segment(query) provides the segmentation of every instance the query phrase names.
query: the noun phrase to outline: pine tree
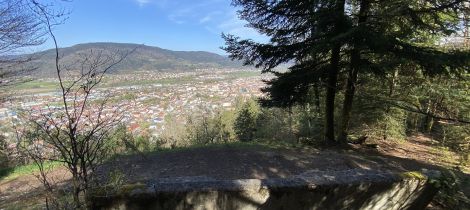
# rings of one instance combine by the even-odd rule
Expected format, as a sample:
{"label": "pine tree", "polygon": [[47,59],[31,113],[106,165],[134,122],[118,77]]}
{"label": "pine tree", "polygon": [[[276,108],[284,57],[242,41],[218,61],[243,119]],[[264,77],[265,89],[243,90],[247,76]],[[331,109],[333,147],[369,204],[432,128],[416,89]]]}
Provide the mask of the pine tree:
{"label": "pine tree", "polygon": [[[265,105],[278,106],[291,106],[296,103],[303,103],[310,87],[320,80],[326,89],[325,106],[325,139],[329,142],[335,142],[334,121],[335,97],[338,87],[338,75],[346,72],[347,81],[345,87],[339,142],[346,143],[350,118],[358,75],[366,73],[387,74],[396,70],[403,63],[413,65],[420,71],[427,75],[454,74],[468,71],[469,52],[441,50],[438,46],[428,44],[443,36],[447,36],[459,29],[458,17],[466,0],[441,0],[429,1],[391,0],[387,1],[353,0],[349,1],[339,0],[283,0],[275,1],[261,0],[257,1],[235,0],[234,5],[241,6],[240,17],[248,21],[250,26],[271,38],[268,44],[262,44],[249,40],[242,40],[230,35],[224,35],[227,45],[224,49],[229,52],[231,58],[243,60],[245,65],[252,65],[263,68],[263,72],[273,72],[276,77],[272,80],[267,82],[268,86],[265,90],[269,97],[263,101]],[[286,72],[274,72],[273,68],[286,61],[296,63]]]}
{"label": "pine tree", "polygon": [[[263,105],[287,107],[303,102],[311,84],[320,80],[325,81],[326,85],[325,111],[326,121],[325,139],[329,142],[334,142],[334,112],[337,78],[341,68],[341,48],[345,40],[341,35],[350,25],[344,14],[345,6],[345,0],[305,0],[275,1],[261,0],[257,1],[243,0],[234,0],[233,5],[242,7],[239,13],[241,18],[249,22],[249,25],[264,34],[271,37],[270,43],[266,44],[257,43],[251,40],[242,40],[231,35],[223,35],[227,45],[224,49],[229,53],[231,58],[243,60],[245,65],[252,65],[262,68],[264,73],[269,72],[274,73],[277,77],[267,82],[269,86],[264,90],[268,93],[269,99],[264,101]],[[296,63],[288,72],[275,72],[273,69],[280,64],[292,61]]]}
{"label": "pine tree", "polygon": [[255,133],[256,121],[257,120],[254,112],[251,107],[249,103],[245,103],[241,110],[239,112],[235,120],[234,125],[234,129],[237,136],[239,140],[244,142],[253,140],[254,134]]}

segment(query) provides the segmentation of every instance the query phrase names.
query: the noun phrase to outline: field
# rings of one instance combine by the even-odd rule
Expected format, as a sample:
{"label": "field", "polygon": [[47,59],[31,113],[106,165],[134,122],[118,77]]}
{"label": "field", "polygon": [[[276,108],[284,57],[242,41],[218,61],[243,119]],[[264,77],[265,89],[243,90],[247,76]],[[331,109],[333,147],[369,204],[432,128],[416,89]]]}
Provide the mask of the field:
{"label": "field", "polygon": [[[220,77],[213,79],[210,78],[206,79],[202,77],[207,76],[212,76],[212,74],[207,72],[203,72],[195,74],[191,73],[180,73],[180,75],[168,78],[155,78],[154,75],[164,74],[166,73],[137,72],[131,75],[121,74],[111,74],[107,75],[103,78],[103,82],[100,86],[100,88],[107,88],[131,86],[153,85],[157,84],[166,85],[190,83],[200,81],[208,82],[224,80],[231,80],[241,78],[253,77],[260,76],[260,73],[256,71],[233,71],[223,72],[218,71],[217,74]],[[7,89],[9,91],[22,94],[32,94],[52,92],[59,90],[60,87],[55,78],[46,78],[29,81],[26,81]],[[65,84],[69,84],[67,81]]]}

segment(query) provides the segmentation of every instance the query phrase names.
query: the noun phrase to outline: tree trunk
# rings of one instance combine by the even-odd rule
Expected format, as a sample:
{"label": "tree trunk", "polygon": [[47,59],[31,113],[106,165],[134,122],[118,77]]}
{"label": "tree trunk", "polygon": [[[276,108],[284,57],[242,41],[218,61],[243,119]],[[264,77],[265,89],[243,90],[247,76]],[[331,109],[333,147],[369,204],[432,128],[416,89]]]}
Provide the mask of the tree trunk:
{"label": "tree trunk", "polygon": [[74,168],[72,172],[72,179],[73,181],[72,190],[73,204],[75,209],[80,209],[81,207],[80,193],[81,189],[79,177],[78,173],[78,169]]}
{"label": "tree trunk", "polygon": [[314,95],[314,108],[311,107],[309,103],[308,105],[307,103],[308,109],[307,111],[309,115],[308,120],[308,136],[311,137],[312,137],[313,133],[316,133],[313,130],[315,126],[313,124],[314,120],[321,116],[320,96],[319,81],[320,80],[316,80],[313,85]]}
{"label": "tree trunk", "polygon": [[336,144],[335,137],[334,120],[335,102],[336,90],[337,80],[339,69],[340,51],[340,47],[335,47],[332,51],[331,68],[328,74],[328,80],[326,89],[325,108],[325,141],[329,144]]}
{"label": "tree trunk", "polygon": [[357,81],[357,76],[359,67],[357,67],[357,63],[360,58],[359,51],[356,49],[354,49],[351,56],[351,67],[348,72],[348,77],[345,94],[345,98],[343,102],[342,119],[340,130],[339,142],[343,144],[347,144],[347,139],[352,108],[353,104],[353,100],[355,92],[355,85]]}
{"label": "tree trunk", "polygon": [[317,115],[321,112],[320,101],[320,93],[319,86],[319,82],[318,80],[314,82],[314,92],[315,102],[314,100],[315,104],[315,109],[317,113],[316,112],[317,116],[319,116]]}
{"label": "tree trunk", "polygon": [[[331,59],[331,68],[328,73],[328,77],[326,90],[325,107],[325,140],[327,144],[336,144],[335,137],[335,126],[334,119],[335,105],[335,101],[337,81],[340,65],[340,55],[342,44],[337,44],[332,48]],[[345,5],[345,0],[336,0],[335,5],[336,20],[334,28],[334,32],[340,33],[343,29],[343,20]]]}
{"label": "tree trunk", "polygon": [[[342,120],[340,130],[339,142],[343,144],[347,144],[347,139],[351,114],[356,86],[357,78],[360,66],[360,50],[357,45],[353,45],[353,49],[351,53],[350,62],[350,67],[348,73],[348,77],[345,94],[345,98],[343,104],[342,116]],[[360,8],[358,20],[358,27],[367,20],[367,15],[369,8],[369,0],[362,0],[360,4]],[[356,37],[355,42],[360,42]]]}
{"label": "tree trunk", "polygon": [[434,120],[432,116],[432,115],[434,112],[434,105],[431,99],[428,99],[427,104],[426,112],[426,116],[424,118],[423,130],[427,133],[431,133],[432,128],[433,126]]}
{"label": "tree trunk", "polygon": [[305,108],[308,115],[307,120],[308,125],[307,123],[308,128],[307,131],[308,132],[307,135],[309,137],[311,137],[313,132],[312,131],[312,120],[313,122],[312,116],[312,112],[310,106],[309,102],[308,104],[307,102],[306,108]]}
{"label": "tree trunk", "polygon": [[425,124],[425,132],[429,134],[431,133],[434,123],[434,118],[431,116],[429,116],[433,113],[429,112],[428,112],[426,117]]}
{"label": "tree trunk", "polygon": [[[395,69],[393,74],[389,85],[389,90],[388,97],[390,100],[393,96],[395,90],[396,84],[397,86],[396,81],[398,77],[398,69]],[[388,128],[388,123],[386,122],[383,128],[383,140],[387,140],[388,136],[387,132]],[[391,111],[391,107],[390,105],[386,105],[385,115],[389,115]]]}

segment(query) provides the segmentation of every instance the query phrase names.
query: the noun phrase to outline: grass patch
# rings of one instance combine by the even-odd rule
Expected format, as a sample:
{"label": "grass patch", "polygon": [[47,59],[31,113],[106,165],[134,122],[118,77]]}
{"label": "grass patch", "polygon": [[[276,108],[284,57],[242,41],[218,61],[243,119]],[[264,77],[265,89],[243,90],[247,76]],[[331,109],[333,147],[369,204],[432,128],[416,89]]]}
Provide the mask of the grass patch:
{"label": "grass patch", "polygon": [[235,141],[235,142],[220,143],[204,144],[196,144],[184,147],[170,148],[160,148],[154,151],[150,152],[151,153],[174,152],[183,151],[192,149],[203,148],[209,148],[207,149],[216,148],[248,148],[246,149],[253,148],[260,148],[275,149],[290,148],[294,148],[301,145],[292,144],[280,141],[257,140],[256,140],[252,141],[246,142]]}
{"label": "grass patch", "polygon": [[450,167],[457,165],[458,165],[458,161],[455,156],[455,152],[454,154],[448,147],[440,146],[436,146],[432,147],[430,152],[437,155],[437,161],[441,164],[445,166]]}
{"label": "grass patch", "polygon": [[59,87],[59,86],[58,82],[50,81],[44,81],[34,80],[32,81],[31,81],[19,84],[13,87],[13,89],[19,90],[38,89],[58,89]]}
{"label": "grass patch", "polygon": [[234,72],[229,72],[227,75],[229,80],[230,79],[242,78],[251,77],[260,76],[261,74],[260,72],[256,71],[236,71]]}
{"label": "grass patch", "polygon": [[[50,80],[31,80],[33,81],[29,81],[20,83],[13,85],[7,88],[7,90],[12,91],[18,91],[24,93],[32,94],[39,93],[44,93],[55,92],[60,90],[60,85],[58,81]],[[64,81],[64,86],[67,86],[71,84],[71,81]]]}
{"label": "grass patch", "polygon": [[[24,165],[13,167],[4,168],[0,169],[0,181],[3,180],[9,180],[25,175],[29,175],[40,170],[37,165],[35,164],[27,164],[29,165]],[[46,168],[53,168],[58,166],[62,163],[58,162],[46,162],[45,165]]]}

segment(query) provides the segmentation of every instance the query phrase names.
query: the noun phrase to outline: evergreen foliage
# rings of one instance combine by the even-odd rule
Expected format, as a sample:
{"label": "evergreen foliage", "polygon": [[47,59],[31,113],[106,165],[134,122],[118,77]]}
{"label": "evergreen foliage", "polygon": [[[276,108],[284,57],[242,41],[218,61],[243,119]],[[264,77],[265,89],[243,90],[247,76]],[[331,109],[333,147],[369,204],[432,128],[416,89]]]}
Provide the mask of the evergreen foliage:
{"label": "evergreen foliage", "polygon": [[256,131],[257,114],[254,106],[253,103],[245,103],[239,112],[234,122],[234,129],[238,139],[243,142],[245,142],[253,140],[254,135]]}
{"label": "evergreen foliage", "polygon": [[[241,18],[247,21],[249,26],[271,38],[268,43],[257,43],[251,40],[243,40],[232,35],[223,35],[227,45],[224,49],[229,53],[231,58],[242,60],[244,64],[262,68],[263,72],[272,72],[276,77],[267,82],[268,86],[265,90],[269,98],[262,100],[262,104],[267,106],[290,107],[296,104],[304,104],[311,87],[321,83],[325,92],[325,138],[330,144],[336,140],[334,129],[336,125],[334,120],[336,93],[340,87],[344,87],[344,93],[338,142],[343,143],[347,142],[347,138],[355,94],[359,76],[372,74],[389,77],[405,66],[408,71],[417,72],[426,77],[433,77],[441,75],[448,77],[465,74],[468,70],[470,55],[468,51],[456,49],[445,49],[435,44],[437,39],[457,33],[461,25],[460,18],[464,11],[466,1],[458,0],[417,1],[401,0],[380,1],[360,0],[345,1],[341,0],[284,0],[274,1],[262,0],[256,1],[234,0],[233,5],[241,7],[239,14]],[[288,72],[277,72],[272,69],[282,63],[294,63]],[[338,78],[344,78],[345,84],[338,83]]]}

